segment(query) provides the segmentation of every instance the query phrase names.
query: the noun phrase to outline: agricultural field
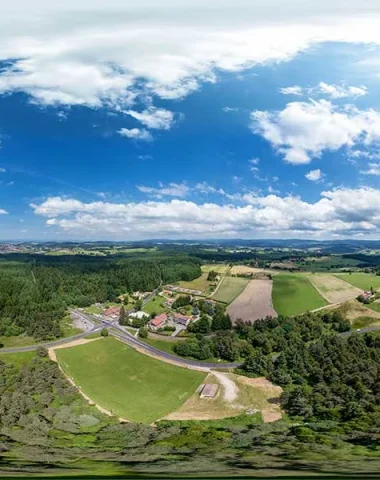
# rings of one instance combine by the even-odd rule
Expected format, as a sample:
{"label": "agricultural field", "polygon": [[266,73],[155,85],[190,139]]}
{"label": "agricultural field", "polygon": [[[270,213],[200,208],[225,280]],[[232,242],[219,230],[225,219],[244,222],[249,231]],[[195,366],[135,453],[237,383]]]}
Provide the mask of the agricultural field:
{"label": "agricultural field", "polygon": [[240,295],[246,287],[250,281],[249,279],[237,277],[225,277],[217,291],[212,297],[215,300],[220,302],[229,304],[234,301],[236,297]]}
{"label": "agricultural field", "polygon": [[267,317],[277,317],[277,314],[272,305],[272,280],[258,280],[251,280],[242,293],[228,306],[227,311],[234,323],[239,317],[245,321],[253,321]]}
{"label": "agricultural field", "polygon": [[260,268],[256,268],[245,265],[235,265],[231,268],[230,275],[251,275],[259,273],[262,273],[264,270]]}
{"label": "agricultural field", "polygon": [[293,264],[302,270],[306,270],[318,272],[326,272],[332,270],[339,271],[339,269],[350,268],[354,268],[358,266],[361,262],[355,259],[349,258],[343,255],[326,255],[328,256],[316,257],[312,257],[314,256],[307,257],[300,261],[297,261]]}
{"label": "agricultural field", "polygon": [[380,311],[376,311],[376,307],[370,307],[376,305],[376,303],[368,304],[364,304],[356,300],[352,300],[343,304],[336,309],[341,315],[352,323],[357,319],[363,317],[370,317],[374,320],[380,321]]}
{"label": "agricultural field", "polygon": [[307,277],[301,274],[285,274],[281,273],[273,277],[273,291],[272,296],[274,309],[279,315],[290,316],[296,315],[322,307],[328,304],[324,298],[320,295],[308,279]]}
{"label": "agricultural field", "polygon": [[178,367],[147,356],[140,353],[111,337],[107,337],[102,340],[70,348],[63,348],[56,351],[58,362],[64,370],[82,390],[87,395],[95,402],[118,416],[135,422],[150,423],[164,417],[178,408],[194,393],[200,384],[204,381],[205,373]]}
{"label": "agricultural field", "polygon": [[380,288],[380,276],[375,275],[373,274],[369,274],[361,272],[356,272],[354,273],[334,274],[343,280],[358,288],[362,291],[368,291],[372,286],[375,290]]}
{"label": "agricultural field", "polygon": [[203,265],[201,268],[202,272],[207,273],[211,272],[209,271],[214,271],[217,273],[222,274],[226,274],[230,268],[229,265],[223,264],[206,264],[208,265]]}
{"label": "agricultural field", "polygon": [[324,274],[315,273],[306,276],[322,296],[330,303],[339,303],[351,300],[357,298],[362,292],[362,291],[338,277],[330,274]]}
{"label": "agricultural field", "polygon": [[191,289],[194,290],[198,290],[204,293],[204,294],[208,294],[209,292],[209,288],[212,282],[207,281],[208,273],[201,273],[203,274],[199,277],[191,281],[181,281],[176,284],[177,285],[183,288]]}

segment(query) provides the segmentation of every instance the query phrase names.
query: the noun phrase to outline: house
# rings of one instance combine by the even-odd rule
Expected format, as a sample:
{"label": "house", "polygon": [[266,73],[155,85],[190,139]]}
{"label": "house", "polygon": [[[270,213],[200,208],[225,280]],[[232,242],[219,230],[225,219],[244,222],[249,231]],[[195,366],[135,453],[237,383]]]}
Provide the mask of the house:
{"label": "house", "polygon": [[165,314],[161,314],[150,320],[150,322],[148,324],[151,329],[155,331],[162,327],[165,323],[167,319],[167,315]]}
{"label": "house", "polygon": [[138,311],[130,314],[129,317],[136,319],[137,319],[141,320],[145,318],[149,318],[150,315],[143,311]]}
{"label": "house", "polygon": [[192,320],[191,317],[186,316],[179,313],[175,313],[173,319],[176,323],[187,327]]}
{"label": "house", "polygon": [[370,299],[373,295],[371,291],[367,291],[363,292],[359,297],[359,299],[361,302],[365,302]]}
{"label": "house", "polygon": [[105,309],[103,313],[105,314],[104,315],[108,317],[115,318],[119,317],[120,313],[120,311],[121,307],[112,307]]}

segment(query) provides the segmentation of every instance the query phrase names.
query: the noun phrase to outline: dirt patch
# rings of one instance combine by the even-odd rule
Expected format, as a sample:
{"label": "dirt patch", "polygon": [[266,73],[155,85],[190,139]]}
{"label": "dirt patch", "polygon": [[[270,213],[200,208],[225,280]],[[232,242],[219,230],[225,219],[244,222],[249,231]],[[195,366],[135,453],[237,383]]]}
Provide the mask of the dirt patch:
{"label": "dirt patch", "polygon": [[234,322],[240,318],[245,321],[253,321],[267,317],[277,317],[277,314],[273,307],[272,300],[272,288],[273,282],[270,280],[262,280],[256,279],[249,282],[249,283],[242,293],[231,303],[227,309],[227,312]]}
{"label": "dirt patch", "polygon": [[347,301],[354,299],[359,296],[362,292],[361,290],[351,285],[343,280],[336,277],[332,275],[326,274],[311,274],[307,277],[312,283],[318,292],[330,303],[339,303]]}
{"label": "dirt patch", "polygon": [[[205,383],[219,383],[219,390],[217,396],[211,399],[201,399],[197,392],[193,395],[176,411],[167,416],[166,419],[173,420],[209,420],[237,416],[247,412],[261,412],[264,422],[272,422],[280,419],[282,415],[281,409],[279,403],[279,398],[282,392],[281,387],[275,386],[264,378],[256,379],[251,379],[241,376],[233,374],[221,374],[221,372],[213,372],[206,378]],[[229,385],[228,389],[231,390],[230,382],[234,385],[231,392],[227,393],[226,382],[226,378]],[[232,399],[228,401],[226,397]],[[223,375],[223,379],[219,376]]]}
{"label": "dirt patch", "polygon": [[239,392],[238,388],[235,382],[228,377],[228,375],[220,372],[212,371],[213,375],[219,380],[219,382],[223,387],[224,392],[223,393],[223,397],[226,402],[234,402],[238,396],[238,392]]}
{"label": "dirt patch", "polygon": [[363,304],[355,300],[346,303],[338,308],[337,311],[343,315],[345,319],[352,321],[360,317],[371,317],[375,319],[380,319],[380,313],[368,308]]}

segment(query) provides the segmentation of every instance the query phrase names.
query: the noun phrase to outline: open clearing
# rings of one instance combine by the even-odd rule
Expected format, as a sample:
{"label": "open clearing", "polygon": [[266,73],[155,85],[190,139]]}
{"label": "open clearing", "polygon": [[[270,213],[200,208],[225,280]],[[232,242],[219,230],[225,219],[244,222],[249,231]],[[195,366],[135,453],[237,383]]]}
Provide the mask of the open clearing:
{"label": "open clearing", "polygon": [[[177,411],[170,414],[166,418],[172,420],[207,420],[218,419],[237,416],[247,412],[253,414],[260,411],[264,422],[269,422],[277,420],[281,418],[281,411],[278,401],[282,391],[281,387],[276,386],[272,384],[264,378],[255,378],[253,379],[229,373],[220,373],[212,372],[206,378],[205,383],[219,383],[219,390],[217,396],[211,399],[204,399],[200,398],[198,393],[193,394]],[[234,389],[228,386],[230,383],[235,385]],[[218,378],[223,374],[223,379]]]}
{"label": "open clearing", "polygon": [[231,268],[230,274],[233,275],[251,275],[264,272],[264,270],[260,268],[251,267],[246,265],[236,265]]}
{"label": "open clearing", "polygon": [[273,277],[273,305],[276,312],[280,315],[289,316],[298,315],[307,311],[316,309],[327,305],[327,302],[320,295],[311,283],[307,277],[301,274],[290,274],[279,274]]}
{"label": "open clearing", "polygon": [[206,264],[208,265],[203,265],[201,268],[202,272],[207,273],[211,272],[209,271],[214,271],[220,274],[226,274],[230,267],[228,266],[230,265],[222,264]]}
{"label": "open clearing", "polygon": [[166,312],[169,309],[162,304],[166,301],[164,297],[159,295],[157,295],[152,298],[143,306],[142,310],[150,315],[153,313],[158,314],[160,314]]}
{"label": "open clearing", "polygon": [[246,287],[250,281],[249,279],[237,277],[225,277],[222,282],[216,293],[212,297],[214,300],[229,304],[239,296]]}
{"label": "open clearing", "polygon": [[373,321],[380,320],[380,311],[376,311],[376,308],[371,308],[372,305],[376,305],[374,303],[367,305],[365,305],[356,300],[352,300],[340,306],[337,310],[340,313],[348,320],[352,322],[356,319],[362,317],[370,317],[375,320]]}
{"label": "open clearing", "polygon": [[150,423],[165,416],[175,410],[193,394],[206,377],[205,373],[177,367],[142,354],[111,337],[107,337],[102,340],[70,348],[61,349],[56,351],[57,358],[62,368],[91,400],[110,411],[115,415],[135,422]]}
{"label": "open clearing", "polygon": [[339,303],[351,300],[357,298],[363,291],[348,283],[342,279],[333,275],[327,274],[311,274],[306,276],[322,296],[330,303]]}
{"label": "open clearing", "polygon": [[234,322],[240,318],[245,321],[253,321],[267,317],[277,317],[277,314],[272,305],[272,288],[273,282],[270,280],[251,280],[242,293],[231,303],[227,309],[227,312]]}
{"label": "open clearing", "polygon": [[380,277],[373,274],[370,274],[359,272],[355,273],[334,274],[339,278],[343,280],[364,291],[368,291],[372,286],[375,290],[380,288]]}
{"label": "open clearing", "polygon": [[183,288],[202,291],[204,293],[208,293],[209,287],[212,282],[207,281],[208,273],[201,273],[203,274],[199,277],[191,281],[181,281],[176,284],[177,285]]}

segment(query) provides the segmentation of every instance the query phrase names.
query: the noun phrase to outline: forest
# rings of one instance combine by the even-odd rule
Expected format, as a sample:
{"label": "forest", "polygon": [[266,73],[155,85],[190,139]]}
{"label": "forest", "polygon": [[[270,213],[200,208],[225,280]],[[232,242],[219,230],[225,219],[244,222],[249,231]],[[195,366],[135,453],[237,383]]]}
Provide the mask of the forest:
{"label": "forest", "polygon": [[[243,415],[222,420],[198,421],[161,421],[152,426],[132,423],[119,423],[116,418],[106,416],[88,404],[66,380],[55,363],[49,360],[46,350],[41,348],[27,360],[14,362],[9,354],[0,364],[0,469],[2,473],[41,473],[75,475],[77,479],[82,474],[184,474],[234,474],[249,475],[285,471],[289,474],[369,473],[378,471],[380,467],[378,444],[380,433],[378,402],[380,336],[374,334],[339,336],[345,325],[332,316],[311,316],[298,318],[299,328],[292,324],[293,319],[265,320],[254,325],[239,325],[234,334],[252,345],[254,350],[246,360],[242,373],[253,376],[265,373],[284,386],[283,407],[287,415],[283,420],[263,425],[259,414]],[[281,343],[284,349],[278,356],[273,355]],[[300,349],[300,342],[304,343],[306,349]]]}
{"label": "forest", "polygon": [[201,275],[200,260],[184,256],[157,256],[129,259],[125,258],[109,259],[77,256],[73,258],[30,255],[23,255],[21,261],[3,260],[0,264],[0,335],[11,336],[25,333],[39,340],[44,340],[61,336],[60,322],[68,306],[86,307],[96,302],[116,301],[120,294],[132,292],[138,290],[151,291],[162,283],[175,282],[181,280],[191,280]]}

